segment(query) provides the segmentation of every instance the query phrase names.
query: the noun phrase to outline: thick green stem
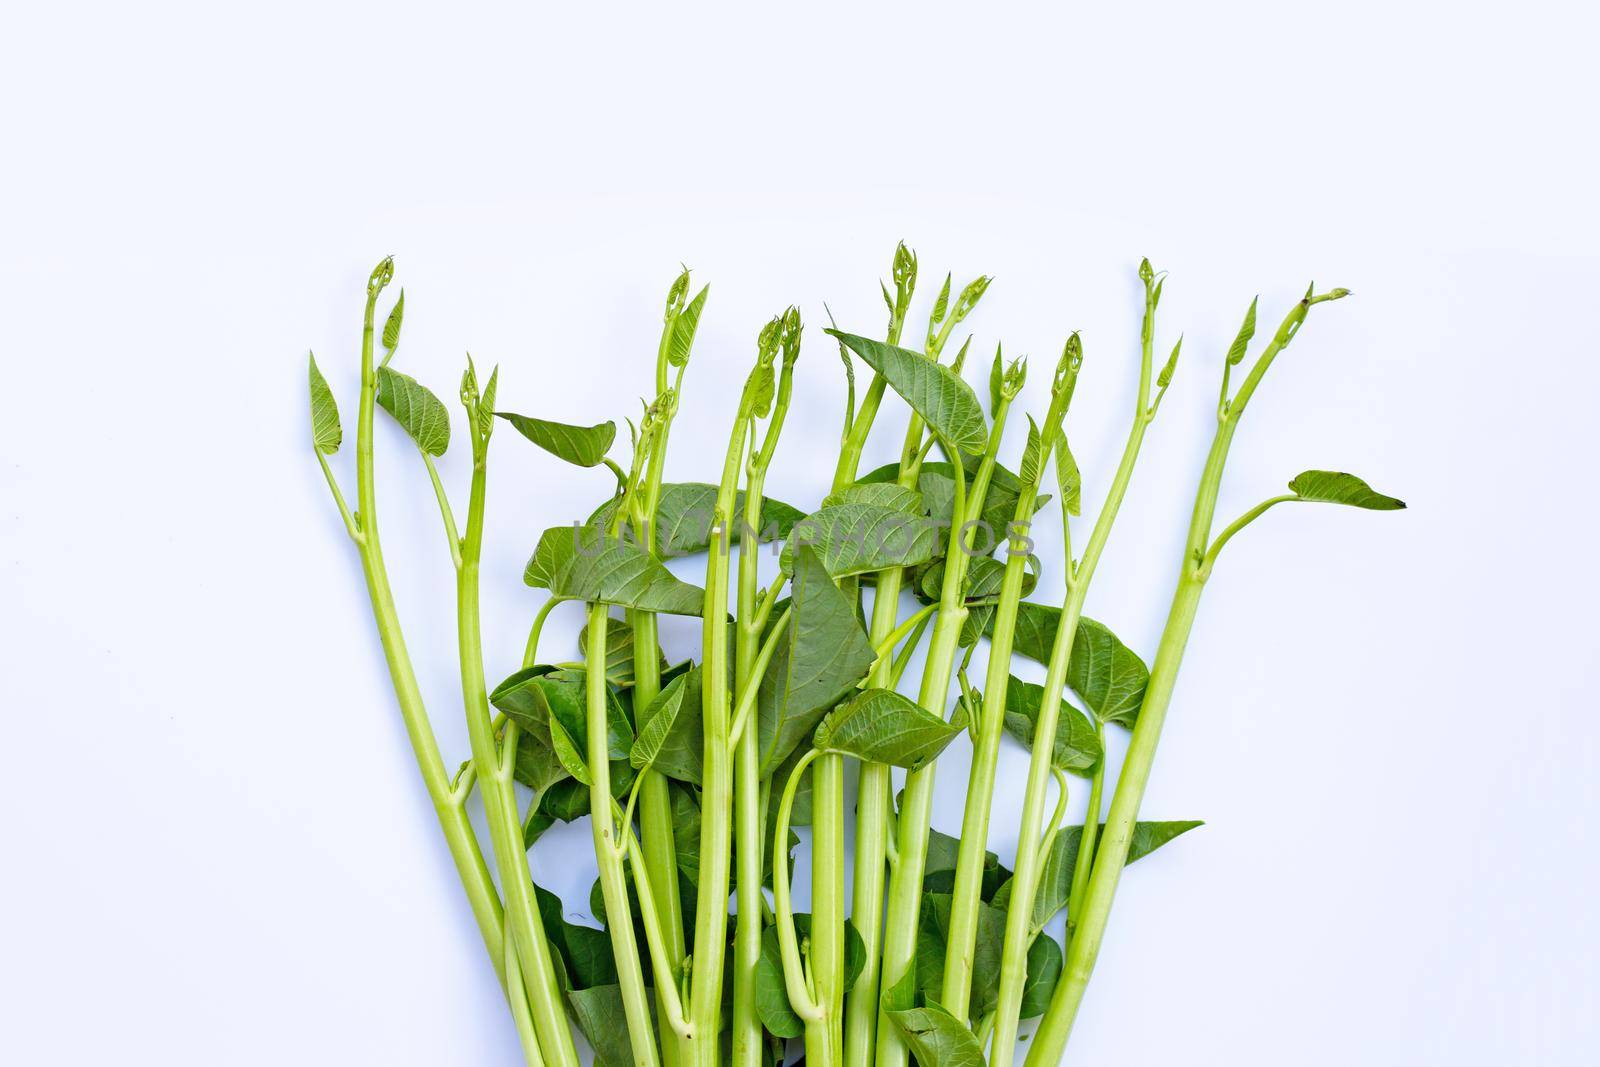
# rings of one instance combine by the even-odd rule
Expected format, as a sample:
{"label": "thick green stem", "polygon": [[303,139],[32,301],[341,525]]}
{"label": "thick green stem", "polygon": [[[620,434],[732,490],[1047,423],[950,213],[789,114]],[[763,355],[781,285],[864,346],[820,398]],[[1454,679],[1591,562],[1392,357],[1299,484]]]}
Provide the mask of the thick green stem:
{"label": "thick green stem", "polygon": [[837,754],[822,754],[813,768],[812,877],[812,913],[809,956],[815,1001],[823,1017],[807,1029],[807,1059],[837,1065],[842,1054],[842,1021],[844,1009],[845,943],[843,757]]}
{"label": "thick green stem", "polygon": [[[734,754],[735,860],[737,864],[731,1052],[732,1067],[760,1067],[765,1053],[764,1033],[756,1011],[754,974],[760,959],[763,911],[762,872],[764,865],[758,731],[747,724],[741,728]],[[764,470],[752,470],[747,488],[740,550],[735,658],[735,688],[742,695],[751,679],[761,639],[756,599],[758,548],[752,532],[760,528]]]}
{"label": "thick green stem", "polygon": [[[605,674],[608,607],[598,602],[590,606],[587,632],[586,677],[587,719],[587,761],[590,778],[591,826],[600,882],[635,1067],[656,1067],[658,1060],[648,997],[644,982],[623,863],[627,840],[619,841],[611,794],[608,743],[608,685]],[[632,831],[622,826],[622,835]]]}
{"label": "thick green stem", "polygon": [[1183,655],[1209,571],[1207,552],[1212,548],[1211,535],[1224,468],[1240,418],[1275,358],[1292,341],[1313,304],[1347,295],[1343,289],[1318,296],[1309,293],[1291,309],[1231,400],[1224,399],[1219,408],[1218,426],[1199,483],[1171,609],[1151,670],[1145,696],[1133,731],[1067,953],[1064,970],[1026,1060],[1030,1067],[1054,1067],[1063,1053],[1101,945]]}
{"label": "thick green stem", "polygon": [[486,439],[475,439],[473,472],[465,534],[461,542],[457,578],[458,642],[463,700],[474,762],[506,903],[506,923],[514,939],[544,1060],[554,1064],[577,1065],[576,1053],[560,996],[549,947],[535,901],[514,788],[515,736],[503,748],[496,739],[483,671],[479,600],[479,580],[486,487]]}
{"label": "thick green stem", "polygon": [[[937,760],[908,773],[895,826],[884,929],[876,1044],[877,1067],[905,1067],[910,1052],[887,1012],[914,1007],[916,988],[914,964]],[[1005,409],[997,415],[982,464],[968,494],[960,454],[953,448],[946,449],[955,481],[952,529],[962,532],[963,543],[953,544],[948,552],[938,610],[918,698],[921,707],[943,717],[960,637],[968,612],[963,600],[966,573],[976,527],[967,525],[981,515],[1003,430]]]}

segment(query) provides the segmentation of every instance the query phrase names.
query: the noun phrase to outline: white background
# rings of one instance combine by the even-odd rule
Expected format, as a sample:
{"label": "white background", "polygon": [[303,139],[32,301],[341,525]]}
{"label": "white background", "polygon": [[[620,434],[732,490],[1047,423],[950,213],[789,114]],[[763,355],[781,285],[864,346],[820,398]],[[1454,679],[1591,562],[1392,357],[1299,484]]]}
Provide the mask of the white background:
{"label": "white background", "polygon": [[[1208,823],[1128,875],[1068,1062],[1084,1064],[1580,1064],[1600,1058],[1596,835],[1595,451],[1597,227],[1592,13],[1577,4],[1351,3],[1145,4],[1121,14],[963,6],[601,9],[590,15],[393,4],[60,4],[10,10],[0,46],[0,357],[6,362],[0,456],[4,847],[0,862],[0,1059],[16,1064],[515,1064],[517,1047],[404,743],[354,560],[309,448],[304,351],[314,347],[352,424],[362,286],[374,261],[393,252],[409,301],[400,365],[451,399],[465,352],[502,367],[501,406],[570,421],[621,420],[647,383],[664,290],[681,260],[713,286],[674,442],[671,477],[711,478],[758,326],[791,301],[812,325],[773,485],[795,504],[815,504],[831,469],[843,389],[837,354],[817,333],[826,299],[843,326],[881,330],[877,282],[902,236],[922,255],[921,313],[944,270],[998,277],[971,324],[976,348],[1034,355],[1033,407],[1067,331],[1082,329],[1088,356],[1071,425],[1092,511],[1114,466],[1134,386],[1140,254],[1169,271],[1158,343],[1186,332],[1185,357],[1138,472],[1088,608],[1148,655],[1158,636],[1209,428],[1220,358],[1252,293],[1261,293],[1264,334],[1310,279],[1357,295],[1317,309],[1248,412],[1225,483],[1223,516],[1242,510],[1306,467],[1348,468],[1411,503],[1403,514],[1281,508],[1233,543],[1208,589],[1144,810]],[[384,535],[401,612],[441,739],[453,760],[463,755],[447,561],[424,472],[394,426],[379,426]],[[503,429],[495,445],[484,583],[490,682],[514,668],[536,598],[519,574],[540,529],[588,512],[606,479],[561,467]],[[588,831],[574,826],[540,843],[534,869],[585,918]],[[958,825],[965,748],[943,761],[937,826]],[[1018,798],[1009,788],[996,807],[994,845],[1009,856]],[[455,450],[441,468],[460,502],[467,472]],[[558,612],[546,640],[569,642],[576,620]],[[874,440],[873,462],[893,452],[894,428]],[[1059,598],[1058,567],[1035,596]]]}

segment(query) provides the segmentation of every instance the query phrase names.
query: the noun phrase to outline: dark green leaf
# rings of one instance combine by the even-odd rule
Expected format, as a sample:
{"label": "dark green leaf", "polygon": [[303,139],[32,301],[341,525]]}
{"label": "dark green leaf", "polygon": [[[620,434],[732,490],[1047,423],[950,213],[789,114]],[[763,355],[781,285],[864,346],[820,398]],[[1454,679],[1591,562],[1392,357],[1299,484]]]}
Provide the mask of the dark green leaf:
{"label": "dark green leaf", "polygon": [[[635,632],[624,620],[613,619],[607,630],[606,659],[606,674],[608,681],[621,686],[631,686],[635,679]],[[587,656],[588,629],[587,624],[579,635],[580,656]],[[665,665],[665,659],[658,647],[656,651],[658,663]]]}
{"label": "dark green leaf", "polygon": [[642,714],[639,734],[630,754],[631,765],[639,770],[652,769],[669,777],[699,785],[702,781],[704,748],[701,706],[701,671],[696,665],[686,673],[671,680]]}
{"label": "dark green leaf", "polygon": [[378,404],[391,414],[422,451],[435,456],[442,455],[447,449],[450,435],[448,409],[434,394],[412,378],[389,367],[378,367],[376,397]]}
{"label": "dark green leaf", "polygon": [[526,438],[553,455],[577,466],[592,467],[600,464],[613,443],[616,435],[616,423],[609,421],[591,426],[584,426],[561,423],[498,410],[494,414],[510,423]]}
{"label": "dark green leaf", "polygon": [[[673,558],[705,551],[709,546],[711,528],[713,524],[718,487],[707,483],[668,483],[662,485],[655,523],[657,554],[663,558]],[[757,535],[760,542],[766,543],[787,537],[791,528],[804,515],[799,510],[779,500],[765,497]],[[588,525],[607,528],[618,504],[614,497],[600,506],[589,518]],[[736,497],[732,543],[740,543],[744,528],[745,493],[741,490]]]}
{"label": "dark green leaf", "polygon": [[[1059,770],[1082,776],[1090,774],[1103,758],[1103,749],[1095,730],[1082,713],[1061,700],[1058,724],[1051,761]],[[1013,676],[1007,685],[1004,718],[1004,729],[1031,751],[1044,692],[1043,686],[1019,680]]]}
{"label": "dark green leaf", "polygon": [[[569,527],[569,555],[550,578],[550,589],[557,595],[571,599],[607,603],[650,612],[697,616],[703,611],[704,590],[679,579],[630,539],[615,537],[595,538],[586,530],[582,539],[574,541]],[[525,582],[535,573],[536,565],[542,565],[541,552],[545,546],[543,538],[525,573]]]}
{"label": "dark green leaf", "polygon": [[933,1003],[919,1008],[886,1011],[915,1055],[919,1067],[986,1067],[983,1052],[973,1032],[963,1023],[937,1004]]}
{"label": "dark green leaf", "polygon": [[[620,985],[605,985],[586,989],[569,991],[567,995],[569,1005],[579,1028],[594,1049],[596,1067],[632,1067],[634,1061]],[[652,995],[646,998],[654,1015],[656,998]],[[651,1035],[642,1035],[644,1040],[652,1040]]]}
{"label": "dark green leaf", "polygon": [[1027,955],[1027,972],[1020,1007],[1019,1018],[1026,1019],[1042,1015],[1046,1009],[1063,968],[1063,953],[1059,944],[1047,934],[1041,933],[1030,946]]}
{"label": "dark green leaf", "polygon": [[780,557],[780,566],[787,572],[792,570],[794,549],[803,544],[813,549],[834,579],[900,566],[909,566],[931,560],[937,547],[938,529],[923,518],[900,509],[861,503],[846,503],[825,507],[797,522]]}
{"label": "dark green leaf", "polygon": [[[1067,906],[1082,833],[1082,825],[1062,827],[1042,865],[1034,905],[1032,920],[1035,928],[1041,928],[1058,912]],[[1199,821],[1136,822],[1126,861],[1129,865],[1179,836],[1203,824]]]}
{"label": "dark green leaf", "polygon": [[[980,1017],[997,1005],[1006,918],[1004,909],[980,902],[972,962],[970,1011],[974,1017]],[[937,1001],[941,995],[953,898],[949,893],[925,893],[919,915],[916,966],[919,988],[927,1001]]]}
{"label": "dark green leaf", "polygon": [[1398,510],[1407,507],[1403,501],[1374,491],[1365,481],[1354,475],[1341,472],[1310,470],[1297,475],[1287,486],[1301,500],[1342,504],[1372,510]]}
{"label": "dark green leaf", "polygon": [[[789,1000],[783,972],[781,952],[776,926],[768,925],[763,929],[761,954],[755,971],[754,985],[757,1016],[768,1031],[782,1038],[800,1037],[804,1031],[804,1023],[794,1011]],[[853,924],[845,920],[845,993],[853,986],[865,964],[865,948],[863,940]],[[810,935],[811,915],[797,912],[793,916],[797,937],[802,940]]]}
{"label": "dark green leaf", "polygon": [[331,454],[337,451],[342,442],[342,429],[335,399],[330,388],[315,362],[314,356],[309,356],[309,381],[311,417],[314,448],[325,454]]}
{"label": "dark green leaf", "polygon": [[549,742],[533,732],[524,730],[519,733],[517,753],[513,769],[516,780],[540,794],[555,782],[566,776],[566,771]]}
{"label": "dark green leaf", "polygon": [[1083,700],[1090,712],[1103,721],[1114,722],[1132,728],[1143,700],[1150,673],[1142,659],[1118,639],[1108,628],[1092,619],[1082,617],[1074,640],[1066,682]]}
{"label": "dark green leaf", "polygon": [[837,505],[859,504],[899,511],[912,515],[920,515],[922,511],[922,498],[919,492],[892,482],[857,482],[849,485],[831,494],[823,500],[821,508],[826,509]]}
{"label": "dark green leaf", "polygon": [[972,389],[952,370],[912,350],[831,329],[826,331],[844,343],[887,381],[925,421],[932,430],[962,452],[980,455],[986,448],[988,432],[981,405]]}
{"label": "dark green leaf", "polygon": [[792,618],[780,640],[759,689],[757,730],[762,777],[769,775],[810,735],[818,720],[865,676],[875,660],[875,652],[860,623],[851,600],[834,585],[829,573],[810,548],[799,548],[792,584]]}
{"label": "dark green leaf", "polygon": [[864,761],[886,763],[915,770],[937,756],[963,728],[955,722],[947,721],[892,690],[868,687],[826,715],[816,729],[816,748],[845,754]]}

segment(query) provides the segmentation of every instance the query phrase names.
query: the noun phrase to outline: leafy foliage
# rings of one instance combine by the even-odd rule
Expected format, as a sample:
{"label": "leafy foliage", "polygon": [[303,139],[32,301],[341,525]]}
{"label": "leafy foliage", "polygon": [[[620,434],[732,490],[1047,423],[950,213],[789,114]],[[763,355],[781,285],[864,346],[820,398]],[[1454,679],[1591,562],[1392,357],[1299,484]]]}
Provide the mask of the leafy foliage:
{"label": "leafy foliage", "polygon": [[1289,488],[1300,500],[1335,503],[1372,510],[1400,510],[1407,506],[1399,499],[1376,492],[1363,480],[1355,475],[1339,472],[1309,470],[1297,475],[1289,484]]}
{"label": "leafy foliage", "polygon": [[924,420],[932,430],[962,452],[979,455],[985,449],[988,433],[982,407],[971,387],[949,368],[911,350],[830,329],[827,333],[837,338],[880,374]]}
{"label": "leafy foliage", "polygon": [[495,415],[507,421],[525,437],[546,451],[568,462],[581,467],[593,467],[602,463],[616,436],[616,424],[610,421],[591,426],[572,425],[498,410]]}
{"label": "leafy foliage", "polygon": [[342,431],[336,402],[331,390],[316,363],[314,356],[309,356],[309,381],[313,444],[318,451],[328,455],[338,451],[342,441]]}
{"label": "leafy foliage", "polygon": [[376,399],[378,404],[391,414],[423,452],[436,456],[442,455],[448,447],[450,436],[448,411],[442,401],[414,379],[385,365],[377,369]]}
{"label": "leafy foliage", "polygon": [[815,746],[825,751],[839,752],[861,760],[915,769],[935,758],[965,728],[963,723],[943,719],[893,690],[869,687],[829,713],[816,728]]}

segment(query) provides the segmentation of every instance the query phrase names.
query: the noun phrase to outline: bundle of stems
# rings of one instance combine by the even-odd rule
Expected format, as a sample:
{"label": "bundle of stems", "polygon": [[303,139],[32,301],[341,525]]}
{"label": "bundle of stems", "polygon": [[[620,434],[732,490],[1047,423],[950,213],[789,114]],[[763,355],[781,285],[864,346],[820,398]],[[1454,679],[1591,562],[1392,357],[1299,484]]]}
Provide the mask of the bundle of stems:
{"label": "bundle of stems", "polygon": [[[1023,1021],[1042,1018],[1026,1057],[1031,1065],[1060,1061],[1098,953],[1123,867],[1200,824],[1137,819],[1187,638],[1219,552],[1243,527],[1280,502],[1321,501],[1383,511],[1405,506],[1346,473],[1310,470],[1212,536],[1221,475],[1239,421],[1265,374],[1316,305],[1348,294],[1307,290],[1231,394],[1230,379],[1255,337],[1255,302],[1223,362],[1218,426],[1198,491],[1168,623],[1150,667],[1084,608],[1147,433],[1173,380],[1182,338],[1157,372],[1154,333],[1165,279],[1144,262],[1136,397],[1126,443],[1080,556],[1071,549],[1084,486],[1066,429],[1085,354],[1073,333],[1051,375],[1049,404],[1008,440],[1029,364],[994,351],[986,407],[963,377],[971,336],[945,361],[950,341],[990,288],[982,275],[955,293],[948,273],[933,300],[920,349],[902,345],[919,275],[916,255],[899,245],[883,293],[889,320],[882,341],[829,327],[847,372],[844,422],[832,485],[809,510],[769,497],[767,481],[791,408],[804,325],[792,306],[761,327],[715,482],[667,481],[667,451],[709,289],[693,294],[687,269],[669,287],[650,392],[622,450],[614,421],[577,425],[497,409],[498,368],[481,383],[469,356],[459,391],[472,458],[465,521],[460,527],[435,461],[451,442],[448,406],[391,364],[404,322],[403,291],[377,330],[377,306],[395,268],[386,258],[369,277],[362,323],[354,509],[348,507],[329,460],[343,442],[336,402],[313,357],[309,368],[313,448],[360,562],[405,729],[528,1064],[577,1065],[579,1031],[604,1067],[777,1067],[802,1052],[813,1067],[936,1067],[1015,1061]],[[381,406],[414,442],[438,504],[457,583],[458,658],[471,757],[448,773],[406,650],[378,536],[373,423]],[[521,664],[491,690],[486,680],[479,608],[489,445],[500,418],[548,454],[610,480],[592,513],[539,534],[522,579],[546,596],[535,612]],[[568,922],[561,901],[536,884],[529,851],[552,824],[589,819],[597,876],[589,907],[602,929]],[[985,847],[1007,738],[1029,753],[1014,873]],[[931,827],[939,754],[965,732],[973,745],[959,838]],[[1064,543],[1061,607],[1026,599],[1045,574],[1031,530],[1056,494]],[[859,466],[890,393],[906,405],[898,458],[864,474]],[[542,630],[556,606],[583,606],[577,659],[541,661]],[[699,620],[700,656],[671,664],[661,650],[661,615]],[[797,825],[810,823],[810,913],[795,913],[789,879]],[[1088,780],[1084,823],[1065,825],[1070,777]],[[848,903],[846,779],[854,767],[856,800]],[[1132,730],[1114,779],[1107,753],[1110,728]],[[703,585],[686,581],[671,561],[704,554]],[[1044,665],[1042,686],[1012,676],[1017,657]],[[899,691],[926,640],[915,700]],[[978,649],[986,649],[981,691],[970,678]],[[488,851],[468,816],[481,803]],[[857,364],[872,372],[858,398]]]}

